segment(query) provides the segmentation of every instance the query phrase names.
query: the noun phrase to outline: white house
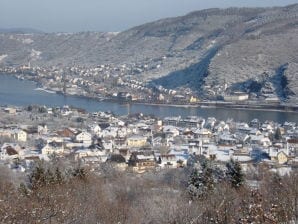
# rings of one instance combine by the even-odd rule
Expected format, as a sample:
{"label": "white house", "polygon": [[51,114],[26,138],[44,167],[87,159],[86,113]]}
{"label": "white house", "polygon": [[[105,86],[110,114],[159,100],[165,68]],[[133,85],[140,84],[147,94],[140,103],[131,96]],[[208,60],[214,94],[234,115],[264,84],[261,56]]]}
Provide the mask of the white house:
{"label": "white house", "polygon": [[188,149],[183,147],[182,145],[180,149],[176,149],[174,148],[170,150],[169,154],[171,155],[175,155],[176,159],[176,161],[179,161],[181,166],[186,165],[187,161],[189,157]]}
{"label": "white house", "polygon": [[274,148],[270,148],[269,151],[269,155],[272,161],[277,162],[279,164],[284,164],[288,162],[289,158],[289,153],[287,149],[280,149]]}
{"label": "white house", "polygon": [[38,134],[41,135],[47,134],[48,130],[47,125],[38,125],[37,130]]}
{"label": "white house", "polygon": [[102,138],[109,137],[113,137],[115,138],[117,136],[118,128],[114,127],[109,127],[103,130],[102,131],[100,137]]}
{"label": "white house", "polygon": [[237,101],[235,102],[239,101],[243,101],[248,100],[249,96],[248,94],[241,92],[235,92],[231,95],[225,95],[224,98],[225,101],[233,101],[231,102]]}
{"label": "white house", "polygon": [[118,122],[119,127],[120,126],[124,126],[125,124],[125,122],[120,120]]}
{"label": "white house", "polygon": [[264,132],[265,131],[273,133],[274,128],[272,124],[268,123],[264,123],[265,124],[262,124],[261,128]]}
{"label": "white house", "polygon": [[104,162],[107,157],[106,151],[104,150],[100,150],[84,149],[80,149],[75,152],[75,157],[76,159],[80,159],[86,157],[95,157],[102,158],[102,160],[100,161]]}
{"label": "white house", "polygon": [[92,141],[92,136],[89,132],[83,131],[79,133],[75,136],[75,140],[78,142],[82,142],[82,143],[91,145]]}
{"label": "white house", "polygon": [[64,147],[63,142],[57,142],[53,141],[53,142],[48,143],[41,149],[41,153],[44,155],[48,155],[55,154],[60,155],[64,153]]}
{"label": "white house", "polygon": [[114,141],[110,139],[103,139],[102,141],[103,147],[105,150],[112,151],[114,147]]}
{"label": "white house", "polygon": [[14,140],[24,142],[28,141],[27,140],[27,133],[24,131],[20,129],[15,129],[11,131],[11,136]]}
{"label": "white house", "polygon": [[269,138],[262,135],[250,135],[250,140],[251,144],[263,145],[261,146],[265,147],[268,147],[272,145],[272,144]]}
{"label": "white house", "polygon": [[215,130],[218,132],[229,131],[230,129],[229,124],[226,123],[222,121],[215,127]]}
{"label": "white house", "polygon": [[90,132],[97,136],[100,136],[102,130],[98,124],[93,124],[89,126],[88,129]]}
{"label": "white house", "polygon": [[202,128],[204,129],[198,129],[194,131],[196,138],[207,139],[211,138],[212,136],[212,132],[208,129]]}
{"label": "white house", "polygon": [[128,129],[125,127],[121,127],[119,128],[118,128],[117,132],[117,136],[122,138],[127,136],[128,134]]}
{"label": "white house", "polygon": [[163,168],[176,168],[181,164],[177,163],[178,159],[176,157],[176,155],[161,155],[157,158],[157,162],[158,162],[160,167]]}
{"label": "white house", "polygon": [[168,135],[172,135],[174,137],[179,135],[179,131],[178,128],[174,127],[176,126],[167,125],[163,127],[163,133],[164,133]]}

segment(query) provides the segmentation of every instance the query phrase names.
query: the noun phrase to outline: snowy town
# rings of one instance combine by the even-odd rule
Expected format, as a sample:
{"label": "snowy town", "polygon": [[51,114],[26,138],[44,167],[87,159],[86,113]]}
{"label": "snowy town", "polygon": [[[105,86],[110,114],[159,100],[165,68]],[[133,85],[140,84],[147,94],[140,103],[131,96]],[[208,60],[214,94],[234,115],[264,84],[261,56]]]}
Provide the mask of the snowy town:
{"label": "snowy town", "polygon": [[54,108],[32,105],[25,107],[1,107],[0,148],[0,163],[17,172],[29,172],[33,164],[37,161],[50,161],[55,157],[71,159],[77,161],[92,172],[99,172],[100,164],[109,164],[117,170],[136,173],[157,172],[163,169],[176,169],[188,166],[195,166],[198,157],[202,156],[219,164],[227,162],[232,159],[239,162],[246,173],[257,164],[266,164],[273,170],[278,170],[285,174],[298,167],[298,132],[297,123],[287,122],[280,124],[270,121],[260,122],[257,118],[247,123],[230,120],[220,121],[213,117],[203,118],[195,116],[185,117],[166,117],[162,119],[141,114],[135,114],[123,116],[117,116],[107,112],[88,113],[84,110],[67,106]]}
{"label": "snowy town", "polygon": [[[265,81],[258,94],[248,91],[233,90],[226,85],[228,84],[212,86],[206,85],[202,91],[195,91],[189,87],[170,88],[166,88],[139,74],[150,71],[158,65],[150,66],[147,64],[125,64],[119,65],[107,64],[103,64],[93,67],[84,67],[80,66],[62,67],[57,66],[47,67],[32,67],[29,65],[24,65],[17,67],[0,67],[0,74],[13,76],[21,80],[27,80],[34,81],[38,87],[36,90],[66,95],[81,96],[94,99],[101,101],[134,102],[161,104],[194,105],[207,105],[216,103],[222,106],[226,106],[230,104],[243,104],[249,107],[253,107],[260,106],[264,107],[269,106],[281,109],[279,106],[291,106],[293,111],[297,111],[296,106],[282,101],[276,94],[276,90],[273,84]],[[288,110],[291,108],[282,108]],[[253,83],[249,85],[257,85]]]}

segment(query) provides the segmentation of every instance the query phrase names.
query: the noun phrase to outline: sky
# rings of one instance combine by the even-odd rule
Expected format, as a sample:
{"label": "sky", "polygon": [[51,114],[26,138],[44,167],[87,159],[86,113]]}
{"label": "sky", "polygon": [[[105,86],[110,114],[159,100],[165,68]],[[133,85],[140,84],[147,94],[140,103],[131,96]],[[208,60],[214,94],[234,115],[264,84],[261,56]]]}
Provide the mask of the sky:
{"label": "sky", "polygon": [[179,16],[186,14],[192,11],[210,8],[249,7],[281,6],[298,3],[298,0],[0,0],[0,28],[31,28],[41,30],[45,32],[70,32],[93,31],[115,32],[122,31],[137,25],[163,18]]}

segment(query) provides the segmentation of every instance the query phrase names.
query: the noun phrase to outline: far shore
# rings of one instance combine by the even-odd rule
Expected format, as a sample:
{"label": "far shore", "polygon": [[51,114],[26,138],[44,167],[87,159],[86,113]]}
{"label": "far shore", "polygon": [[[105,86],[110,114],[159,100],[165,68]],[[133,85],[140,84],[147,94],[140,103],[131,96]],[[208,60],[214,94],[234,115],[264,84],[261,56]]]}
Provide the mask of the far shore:
{"label": "far shore", "polygon": [[[278,103],[267,103],[254,101],[250,102],[244,101],[237,102],[215,101],[200,101],[197,103],[192,104],[188,103],[180,103],[182,104],[177,103],[157,102],[135,101],[123,101],[116,98],[108,97],[104,97],[98,98],[98,97],[82,95],[70,94],[64,93],[60,91],[58,92],[41,86],[41,84],[34,81],[37,85],[37,87],[35,90],[43,91],[48,93],[52,93],[61,94],[66,96],[72,96],[95,100],[99,101],[112,102],[123,104],[123,103],[128,104],[148,105],[151,106],[175,107],[186,108],[225,108],[239,110],[263,111],[273,111],[291,113],[298,113],[298,105],[286,105]],[[12,75],[16,77],[14,73]]]}
{"label": "far shore", "polygon": [[[137,102],[131,101],[133,102],[128,102],[126,103],[145,105],[172,107],[191,108],[226,108],[238,110],[242,110],[263,111],[274,111],[290,113],[298,113],[298,106],[291,106],[290,109],[284,109],[278,108],[282,106],[280,105],[269,105],[263,106],[265,105],[260,105],[256,106],[256,105],[243,104],[239,104],[231,102],[227,103],[218,103],[218,101],[211,101],[207,103],[189,104],[175,104],[157,103]],[[270,108],[265,106],[269,106],[273,108]],[[106,101],[111,101],[107,99]],[[287,108],[289,108],[288,105]]]}

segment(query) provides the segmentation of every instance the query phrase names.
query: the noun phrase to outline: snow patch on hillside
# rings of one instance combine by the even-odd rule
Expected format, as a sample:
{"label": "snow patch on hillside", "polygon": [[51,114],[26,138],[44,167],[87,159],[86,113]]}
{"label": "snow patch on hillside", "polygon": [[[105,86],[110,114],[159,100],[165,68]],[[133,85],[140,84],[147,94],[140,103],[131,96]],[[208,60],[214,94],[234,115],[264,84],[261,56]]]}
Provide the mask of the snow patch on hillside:
{"label": "snow patch on hillside", "polygon": [[36,60],[41,59],[41,55],[42,53],[43,52],[32,49],[30,55],[30,56],[32,60]]}
{"label": "snow patch on hillside", "polygon": [[26,37],[29,35],[10,35],[9,38],[10,40],[14,40],[20,42],[24,44],[30,44],[34,42],[34,40],[31,40],[33,39]]}
{"label": "snow patch on hillside", "polygon": [[33,40],[29,38],[24,38],[26,39],[22,39],[21,42],[24,44],[30,44],[34,42]]}
{"label": "snow patch on hillside", "polygon": [[0,62],[8,56],[7,54],[3,54],[5,55],[0,55]]}

